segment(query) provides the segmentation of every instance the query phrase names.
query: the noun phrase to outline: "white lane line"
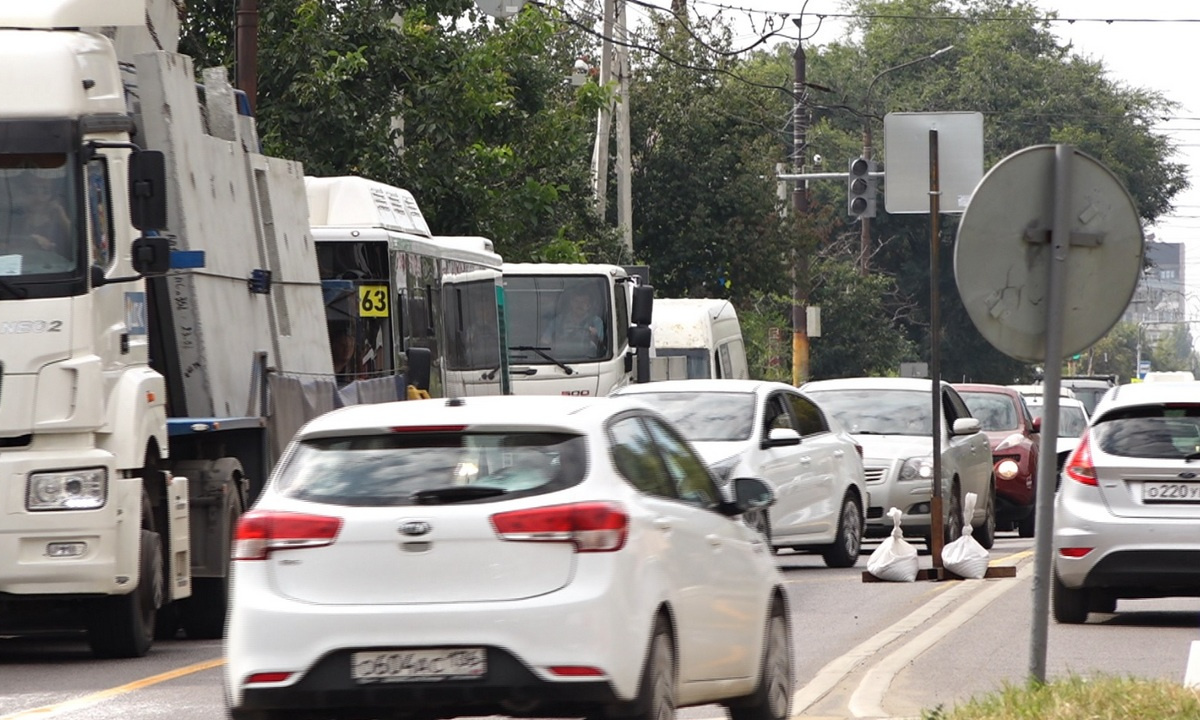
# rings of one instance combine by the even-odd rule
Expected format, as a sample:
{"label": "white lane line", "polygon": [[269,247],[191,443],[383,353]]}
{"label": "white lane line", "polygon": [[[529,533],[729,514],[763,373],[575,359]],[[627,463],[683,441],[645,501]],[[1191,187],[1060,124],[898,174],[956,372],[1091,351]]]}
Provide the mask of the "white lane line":
{"label": "white lane line", "polygon": [[[809,683],[795,693],[793,697],[793,718],[803,715],[805,711],[824,697],[861,664],[880,650],[900,638],[918,628],[946,607],[965,595],[978,591],[980,586],[970,581],[956,581],[953,587],[941,586],[936,588],[937,596],[891,626],[869,638],[822,668]],[[1031,551],[1023,551],[1001,559],[991,564],[1012,564],[1031,555]],[[1009,585],[1001,579],[996,584]]]}
{"label": "white lane line", "polygon": [[[895,677],[916,658],[950,633],[974,617],[989,604],[1033,574],[1034,565],[1030,563],[1018,570],[1015,582],[1002,581],[988,584],[982,591],[972,596],[930,628],[894,651],[867,672],[849,700],[848,709],[854,718],[885,718],[889,716],[883,707],[884,699]],[[969,581],[963,581],[963,586],[977,588]]]}

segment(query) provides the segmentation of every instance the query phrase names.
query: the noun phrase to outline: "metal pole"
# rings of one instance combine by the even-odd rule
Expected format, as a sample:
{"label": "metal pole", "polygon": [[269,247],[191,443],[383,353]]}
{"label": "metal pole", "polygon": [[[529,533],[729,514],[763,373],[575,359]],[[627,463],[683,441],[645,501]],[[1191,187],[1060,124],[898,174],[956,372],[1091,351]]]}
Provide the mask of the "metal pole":
{"label": "metal pole", "polygon": [[257,60],[258,0],[239,0],[236,12],[235,34],[236,64],[236,86],[245,93],[252,113],[256,113],[257,79]]}
{"label": "metal pole", "polygon": [[625,0],[615,0],[614,27],[619,44],[615,50],[618,85],[617,130],[617,161],[616,165],[618,192],[617,202],[618,216],[618,227],[624,243],[626,262],[633,262],[634,258],[632,218],[630,112],[630,98],[629,94],[630,70],[628,59],[626,5]]}
{"label": "metal pole", "polygon": [[[792,311],[793,343],[792,384],[798,386],[809,379],[809,345],[806,308],[808,300],[810,267],[808,253],[793,249]],[[806,151],[806,58],[799,37],[794,55],[793,166],[802,173]],[[807,180],[800,180],[791,193],[794,213],[797,219],[808,212]]]}
{"label": "metal pole", "polygon": [[1070,215],[1074,150],[1070,145],[1058,144],[1055,153],[1055,173],[1054,214],[1051,239],[1051,255],[1048,267],[1045,343],[1044,400],[1035,506],[1035,567],[1033,585],[1033,616],[1030,652],[1030,678],[1038,683],[1045,683],[1048,619],[1052,557],[1053,506],[1057,468],[1056,448],[1059,426],[1059,400],[1063,346],[1063,310],[1067,277],[1067,258],[1071,226]]}
{"label": "metal pole", "polygon": [[[861,226],[860,233],[860,257],[859,266],[860,274],[864,276],[868,274],[871,245],[871,219],[864,214],[860,219]],[[873,145],[870,118],[866,116],[863,127],[863,158],[869,161],[872,157]]]}
{"label": "metal pole", "polygon": [[[596,212],[603,222],[606,216],[609,141],[611,129],[611,105],[606,105],[598,111],[597,129],[592,164]],[[606,88],[611,80],[613,73],[613,54],[611,41],[614,21],[614,0],[603,0],[602,36],[600,64],[598,81],[601,88]]]}
{"label": "metal pole", "polygon": [[929,196],[931,229],[930,262],[931,281],[930,294],[930,363],[932,416],[933,420],[932,443],[932,461],[931,536],[930,550],[933,568],[943,568],[941,554],[944,543],[941,445],[942,411],[940,357],[940,211],[940,194],[938,140],[938,131],[932,128],[929,132]]}

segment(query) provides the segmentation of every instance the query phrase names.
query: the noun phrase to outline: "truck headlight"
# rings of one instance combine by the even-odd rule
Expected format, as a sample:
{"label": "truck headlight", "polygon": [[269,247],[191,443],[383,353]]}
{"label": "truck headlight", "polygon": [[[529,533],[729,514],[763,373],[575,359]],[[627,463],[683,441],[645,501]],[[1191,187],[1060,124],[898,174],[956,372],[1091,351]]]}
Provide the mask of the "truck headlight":
{"label": "truck headlight", "polygon": [[27,487],[27,509],[31,511],[96,509],[105,506],[107,491],[107,472],[105,468],[89,468],[64,471],[34,473],[29,475]]}

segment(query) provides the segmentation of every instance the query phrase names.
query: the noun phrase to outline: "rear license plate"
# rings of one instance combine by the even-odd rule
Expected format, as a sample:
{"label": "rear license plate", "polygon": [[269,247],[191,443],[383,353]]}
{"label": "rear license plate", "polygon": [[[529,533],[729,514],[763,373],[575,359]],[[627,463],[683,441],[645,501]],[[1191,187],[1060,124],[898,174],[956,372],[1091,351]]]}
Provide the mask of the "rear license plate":
{"label": "rear license plate", "polygon": [[1200,503],[1200,483],[1166,482],[1143,482],[1142,487],[1142,497],[1144,503]]}
{"label": "rear license plate", "polygon": [[486,654],[483,648],[445,648],[438,649],[365,651],[353,653],[351,667],[353,679],[359,683],[378,683],[483,678],[486,673]]}

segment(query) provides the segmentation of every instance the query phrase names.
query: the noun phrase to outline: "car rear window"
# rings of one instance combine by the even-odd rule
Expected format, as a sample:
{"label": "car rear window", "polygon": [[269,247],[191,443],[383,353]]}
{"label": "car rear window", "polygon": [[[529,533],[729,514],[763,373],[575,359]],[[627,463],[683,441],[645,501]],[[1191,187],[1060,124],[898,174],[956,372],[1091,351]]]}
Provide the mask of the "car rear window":
{"label": "car rear window", "polygon": [[1114,455],[1139,458],[1182,459],[1200,455],[1200,405],[1161,406],[1161,405],[1113,409],[1102,418],[1092,427],[1091,433],[1098,446],[1103,452]]}
{"label": "car rear window", "polygon": [[437,433],[409,433],[312,439],[298,443],[277,476],[276,489],[285,496],[301,500],[351,506],[404,506],[408,505],[483,502],[548,493],[580,483],[587,472],[586,438],[576,435],[552,433]]}
{"label": "car rear window", "polygon": [[689,441],[698,442],[744,441],[750,438],[754,427],[755,394],[741,392],[654,392],[636,393],[635,397],[639,398],[668,418]]}

